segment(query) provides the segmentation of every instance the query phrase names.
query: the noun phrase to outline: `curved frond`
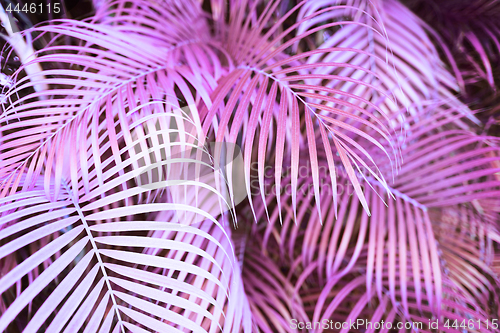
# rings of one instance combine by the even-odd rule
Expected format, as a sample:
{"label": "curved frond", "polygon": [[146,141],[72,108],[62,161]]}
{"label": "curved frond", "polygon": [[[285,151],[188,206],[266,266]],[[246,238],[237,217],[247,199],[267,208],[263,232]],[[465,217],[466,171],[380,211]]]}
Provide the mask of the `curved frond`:
{"label": "curved frond", "polygon": [[[125,122],[124,113],[150,101],[168,101],[171,108],[183,103],[193,110],[200,98],[210,105],[208,92],[214,84],[221,67],[214,48],[204,42],[207,37],[197,34],[199,39],[186,40],[186,34],[197,32],[199,27],[188,24],[160,30],[154,28],[162,18],[176,16],[181,9],[145,5],[127,9],[118,23],[108,22],[93,23],[65,20],[34,28],[26,33],[52,33],[57,36],[53,43],[37,53],[33,62],[43,66],[58,63],[62,68],[31,74],[17,81],[14,87],[7,92],[6,99],[10,102],[0,117],[2,128],[0,159],[2,168],[0,175],[2,196],[8,195],[10,186],[19,182],[19,175],[27,173],[25,184],[28,189],[45,168],[45,177],[50,177],[52,169],[56,171],[56,188],[60,185],[61,172],[76,167],[64,158],[67,142],[78,142],[82,145],[76,153],[82,169],[86,172],[86,146],[88,141],[95,143],[100,130],[109,130],[111,145],[116,146],[114,124],[115,117]],[[60,45],[59,38],[70,37],[80,41],[82,45]],[[28,93],[34,84],[43,84],[51,88],[43,91]],[[155,106],[142,109],[144,113],[155,113]],[[199,59],[199,53],[213,55],[208,59]],[[202,16],[198,18],[186,18],[202,24]],[[84,186],[88,189],[88,176],[84,174]],[[192,95],[191,86],[197,90],[196,94]],[[197,112],[191,111],[192,117],[197,116]],[[189,26],[193,31],[185,31]],[[55,190],[56,197],[60,190]],[[96,161],[97,170],[100,164]]]}
{"label": "curved frond", "polygon": [[[351,170],[364,163],[385,184],[383,177],[379,177],[378,168],[371,156],[371,151],[378,149],[387,156],[387,162],[396,169],[399,164],[399,157],[394,147],[386,149],[382,143],[394,144],[390,127],[383,124],[382,120],[387,117],[382,109],[357,91],[357,87],[376,90],[380,96],[391,97],[382,89],[374,86],[367,79],[345,75],[343,69],[356,69],[370,76],[375,74],[368,68],[346,61],[347,55],[362,54],[369,58],[377,56],[360,47],[331,47],[320,49],[303,49],[294,53],[293,46],[299,44],[321,29],[338,28],[342,25],[363,26],[377,34],[381,33],[363,23],[350,21],[330,22],[309,28],[295,35],[302,23],[315,19],[326,12],[339,10],[337,5],[320,10],[300,19],[283,31],[278,30],[282,23],[297,12],[307,2],[301,2],[282,17],[272,27],[263,27],[266,20],[278,6],[279,1],[270,1],[256,22],[249,17],[240,16],[231,21],[221,43],[233,60],[235,66],[219,82],[212,95],[213,105],[202,114],[205,132],[213,128],[216,141],[224,140],[235,143],[240,135],[244,151],[246,178],[249,184],[251,162],[257,160],[261,189],[264,165],[273,163],[276,171],[276,186],[280,189],[281,170],[289,166],[292,170],[292,183],[296,184],[299,159],[303,158],[303,146],[308,146],[307,154],[314,171],[313,179],[317,203],[320,199],[317,167],[319,153],[324,152],[330,155],[336,151],[341,157],[344,167]],[[366,201],[356,178],[350,177],[362,204],[369,213]],[[322,83],[329,81],[350,84],[353,88],[346,91]],[[338,58],[315,62],[311,61],[327,54],[337,54]],[[356,143],[356,138],[365,138],[369,144],[361,146]],[[296,194],[292,188],[293,211],[297,210]],[[334,173],[334,167],[331,163],[329,172]],[[365,134],[373,128],[374,135]],[[258,149],[251,149],[256,144]]]}
{"label": "curved frond", "polygon": [[[333,33],[329,30],[317,32],[317,38],[324,41],[317,49],[337,47],[361,49],[366,50],[375,57],[362,53],[356,54],[347,54],[339,59],[350,64],[370,69],[373,74],[361,71],[354,66],[342,69],[341,74],[354,78],[358,78],[368,81],[374,86],[388,94],[395,94],[398,104],[379,94],[377,90],[365,86],[353,87],[348,81],[341,86],[336,80],[326,83],[330,86],[335,86],[344,91],[356,90],[356,94],[376,104],[387,114],[399,113],[400,108],[404,107],[413,115],[425,113],[425,106],[430,101],[445,101],[462,112],[472,120],[477,121],[466,105],[462,104],[455,95],[459,88],[457,80],[445,67],[439,57],[438,51],[430,39],[435,33],[405,6],[397,1],[385,0],[376,2],[360,1],[355,5],[365,9],[366,15],[360,15],[359,11],[347,10],[322,14],[321,20],[340,21],[348,17],[357,22],[361,22],[367,25],[347,25]],[[304,17],[320,8],[350,1],[323,0],[306,3],[299,17]],[[335,53],[311,56],[310,63],[325,62],[339,58]],[[315,22],[310,20],[304,22],[299,31],[308,29]],[[398,122],[404,122],[402,117]],[[317,70],[323,72],[322,68]]]}
{"label": "curved frond", "polygon": [[[206,207],[201,199],[198,203],[174,196],[181,189],[229,206],[228,198],[216,190],[222,186],[183,176],[191,164],[204,163],[188,150],[198,150],[199,141],[190,140],[190,135],[197,139],[188,120],[172,113],[156,114],[153,119],[171,118],[184,126],[183,130],[160,129],[155,131],[145,126],[152,117],[147,115],[133,123],[127,130],[144,129],[130,143],[123,139],[123,132],[115,137],[120,146],[113,146],[106,131],[98,137],[96,150],[89,149],[89,162],[102,161],[99,170],[94,163],[89,171],[89,190],[85,189],[81,170],[76,170],[79,181],[73,189],[68,175],[60,177],[61,192],[56,200],[49,201],[45,190],[56,191],[57,181],[53,175],[47,184],[47,177],[37,179],[32,190],[23,190],[21,185],[16,192],[0,201],[0,257],[4,258],[24,247],[38,246],[38,250],[27,256],[18,265],[7,265],[9,270],[0,279],[0,293],[9,295],[26,276],[33,283],[22,288],[0,317],[0,331],[5,330],[19,316],[26,316],[24,310],[27,306],[35,311],[23,331],[36,332],[42,327],[51,332],[74,331],[84,327],[86,332],[107,332],[113,329],[123,332],[127,330],[142,332],[146,328],[156,331],[181,331],[188,329],[194,332],[251,331],[252,322],[231,240],[228,221],[215,219],[224,211]],[[157,151],[177,148],[183,143],[183,153],[154,161]],[[148,143],[170,135],[171,141],[148,148]],[[235,315],[235,309],[245,305],[247,309]],[[21,183],[26,182],[28,175],[23,174]],[[140,183],[141,175],[145,175],[146,183]],[[129,158],[117,161],[116,155]],[[39,273],[39,265],[44,265],[43,271]]]}
{"label": "curved frond", "polygon": [[[488,99],[467,106],[469,91],[485,80],[494,86],[494,26],[491,22],[465,23],[459,47],[476,48],[473,53],[454,49],[441,40],[443,30],[427,24],[397,0],[160,0],[94,0],[97,12],[87,20],[56,20],[36,25],[9,40],[35,37],[29,56],[21,57],[22,66],[8,79],[0,115],[0,332],[203,332],[354,332],[353,327],[325,327],[325,322],[423,323],[418,332],[456,332],[463,327],[443,327],[447,320],[489,320],[498,318],[500,227],[500,151],[494,117],[477,126],[499,108]],[[474,15],[489,17],[487,0],[459,7],[475,9]],[[8,59],[20,51],[20,44],[7,47]],[[487,113],[469,110],[469,106],[488,104]],[[375,332],[377,327],[361,327],[358,331]],[[494,332],[485,326],[471,332]],[[487,32],[491,38],[481,39],[478,31]],[[307,322],[317,323],[312,328],[298,325]],[[439,320],[440,327],[430,327],[432,320]]]}
{"label": "curved frond", "polygon": [[[430,311],[437,315],[443,305],[443,272],[453,268],[453,281],[462,292],[473,283],[479,290],[469,292],[481,302],[488,298],[491,285],[480,275],[493,274],[486,261],[469,262],[475,257],[465,251],[443,254],[447,245],[441,250],[441,242],[447,242],[454,227],[448,225],[444,212],[450,207],[466,207],[475,198],[493,199],[499,196],[500,184],[494,175],[500,170],[494,166],[500,157],[496,139],[478,136],[459,129],[443,130],[445,124],[456,128],[454,118],[461,118],[460,114],[440,111],[429,115],[425,121],[413,122],[422,116],[408,118],[408,135],[402,151],[405,163],[386,194],[379,183],[368,175],[361,173],[356,174],[363,187],[372,216],[361,215],[358,201],[352,197],[354,192],[347,178],[347,171],[338,172],[336,182],[344,190],[339,197],[340,206],[338,211],[326,200],[332,195],[326,163],[320,166],[321,194],[324,198],[322,209],[325,215],[322,225],[317,223],[318,215],[315,205],[309,165],[301,164],[301,177],[297,185],[298,200],[301,204],[296,217],[292,214],[293,210],[290,191],[284,191],[281,198],[284,214],[282,226],[278,223],[279,207],[274,203],[277,189],[270,178],[266,189],[267,201],[263,204],[270,208],[270,224],[263,226],[263,245],[266,249],[278,251],[283,261],[286,257],[296,265],[316,271],[322,280],[321,276],[331,277],[349,275],[361,259],[362,252],[366,251],[366,273],[365,282],[368,294],[374,289],[380,302],[384,296],[383,280],[387,277],[389,297],[393,305],[400,304],[405,311],[409,311],[410,293],[406,279],[413,279],[415,303],[420,310],[424,305],[424,298]],[[490,234],[490,243],[494,236],[494,227],[481,222],[482,234]],[[285,190],[290,188],[291,179],[289,174],[283,180]],[[256,211],[260,220],[266,220],[263,207]],[[456,282],[456,278],[477,270],[470,265],[482,268],[473,275],[467,275]],[[471,218],[466,217],[459,225],[463,228],[466,222],[471,223]],[[472,268],[466,273],[460,273],[464,267]],[[448,257],[451,265],[442,266]],[[400,294],[396,293],[396,288],[400,288]]]}

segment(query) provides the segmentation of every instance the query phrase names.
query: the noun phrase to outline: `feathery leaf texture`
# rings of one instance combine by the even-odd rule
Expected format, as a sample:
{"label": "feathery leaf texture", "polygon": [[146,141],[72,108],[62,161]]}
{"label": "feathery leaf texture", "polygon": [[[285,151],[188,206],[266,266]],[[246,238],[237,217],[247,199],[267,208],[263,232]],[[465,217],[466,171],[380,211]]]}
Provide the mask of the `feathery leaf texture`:
{"label": "feathery leaf texture", "polygon": [[[95,0],[96,14],[85,20],[60,19],[33,26],[17,36],[33,36],[44,44],[11,76],[12,83],[4,90],[0,129],[0,332],[306,332],[326,332],[326,327],[302,328],[292,323],[365,321],[410,324],[424,323],[419,332],[459,332],[453,321],[478,324],[469,332],[495,332],[494,321],[500,314],[500,201],[500,153],[498,136],[487,134],[478,112],[470,109],[459,94],[470,81],[462,72],[462,63],[431,27],[397,0],[222,0],[200,1]],[[495,83],[489,60],[472,33],[467,37],[480,55],[488,83]],[[475,8],[485,9],[489,1],[479,1]],[[427,326],[434,319],[439,320],[439,328]],[[351,332],[343,326],[332,331]]]}

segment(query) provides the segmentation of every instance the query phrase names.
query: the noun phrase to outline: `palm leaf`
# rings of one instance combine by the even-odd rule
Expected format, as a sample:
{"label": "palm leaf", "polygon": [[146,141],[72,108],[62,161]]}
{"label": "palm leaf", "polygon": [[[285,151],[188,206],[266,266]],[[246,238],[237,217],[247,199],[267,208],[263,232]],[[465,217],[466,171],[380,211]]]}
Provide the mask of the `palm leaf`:
{"label": "palm leaf", "polygon": [[[410,114],[426,113],[423,109],[428,101],[447,101],[451,106],[460,110],[470,119],[478,123],[466,105],[462,104],[455,95],[459,88],[459,82],[448,71],[439,58],[437,49],[430,39],[437,34],[403,5],[397,1],[385,0],[379,2],[359,1],[355,6],[365,10],[366,15],[361,15],[360,10],[341,10],[321,15],[322,20],[340,21],[348,17],[368,25],[348,25],[333,34],[329,31],[319,31],[316,38],[324,42],[317,47],[321,49],[336,47],[368,50],[371,56],[364,53],[345,54],[342,60],[350,64],[370,69],[371,73],[360,70],[353,66],[344,68],[340,71],[334,69],[329,72],[366,80],[382,91],[396,95],[399,105],[381,95],[377,91],[367,86],[353,87],[350,82],[341,83],[334,79],[325,84],[343,91],[356,91],[356,94],[376,104],[387,114],[398,113],[401,107],[407,108]],[[299,19],[319,9],[339,3],[339,1],[326,0],[322,1],[309,2],[303,7]],[[339,57],[334,53],[326,53],[309,58],[309,63],[326,62]],[[299,32],[305,31],[314,24],[314,20],[307,20],[299,27]],[[444,46],[441,50],[448,54],[449,50]],[[452,68],[457,67],[451,58]],[[323,69],[318,69],[317,73],[324,73]]]}
{"label": "palm leaf", "polygon": [[[269,250],[274,249],[279,252],[280,260],[288,260],[303,267],[304,274],[317,270],[320,282],[325,278],[344,276],[353,272],[365,250],[366,269],[365,284],[369,295],[374,287],[379,301],[384,299],[384,281],[387,277],[388,291],[393,306],[400,304],[405,312],[409,311],[410,297],[415,297],[415,303],[420,310],[425,306],[436,316],[443,308],[443,272],[453,269],[449,276],[461,293],[482,302],[488,298],[492,285],[482,276],[493,275],[486,258],[473,260],[475,256],[455,248],[451,253],[447,245],[441,250],[441,242],[448,243],[453,229],[462,228],[473,221],[468,215],[454,225],[448,225],[449,207],[467,207],[473,198],[497,198],[500,185],[494,176],[499,169],[493,166],[499,160],[497,139],[478,136],[456,128],[455,118],[461,118],[460,112],[441,111],[428,116],[425,121],[414,121],[422,115],[407,118],[408,135],[402,151],[405,162],[390,188],[390,193],[381,195],[385,190],[377,181],[362,174],[358,175],[367,197],[372,216],[361,216],[356,198],[352,198],[354,192],[349,185],[346,172],[339,172],[337,182],[345,190],[339,198],[340,206],[338,212],[326,200],[333,194],[329,185],[326,161],[320,166],[323,202],[322,208],[326,216],[323,225],[310,222],[318,220],[318,213],[315,207],[310,174],[300,179],[297,185],[298,201],[302,203],[295,219],[290,193],[286,192],[281,198],[285,213],[282,226],[278,226],[278,214],[279,206],[275,204],[274,183],[268,182],[266,207],[270,207],[270,224],[263,226],[263,246]],[[492,224],[477,222],[479,228],[484,228],[482,241],[490,241],[499,237]],[[484,246],[478,241],[472,241],[477,256]],[[257,209],[259,220],[265,220],[264,209]],[[414,288],[411,296],[407,279],[413,279]],[[465,234],[475,238],[480,236],[479,230]],[[283,181],[286,189],[291,182],[289,174]],[[478,289],[469,294],[471,285]],[[308,164],[300,166],[309,171]],[[443,264],[448,257],[451,264]]]}
{"label": "palm leaf", "polygon": [[[354,66],[341,59],[347,54],[360,54],[376,57],[363,49],[335,47],[290,53],[293,46],[321,29],[340,27],[344,24],[367,26],[358,22],[332,22],[308,29],[295,36],[295,32],[306,20],[313,20],[326,12],[338,10],[337,6],[332,6],[305,17],[282,32],[277,32],[281,24],[289,17],[295,14],[305,2],[300,3],[289,11],[271,27],[264,27],[264,23],[280,3],[272,0],[266,6],[257,22],[238,16],[229,22],[228,32],[222,34],[222,44],[234,61],[234,66],[219,82],[212,95],[213,105],[202,112],[205,133],[213,126],[215,140],[235,143],[240,135],[244,154],[247,184],[249,180],[252,160],[256,157],[262,187],[263,168],[266,160],[274,160],[277,188],[280,188],[280,173],[283,167],[290,165],[293,171],[292,182],[297,183],[297,171],[299,160],[302,156],[301,148],[307,142],[309,159],[315,173],[313,180],[316,191],[316,202],[320,202],[317,172],[317,150],[330,154],[335,148],[342,158],[342,164],[348,169],[353,169],[355,165],[364,163],[381,182],[386,183],[379,175],[368,148],[356,145],[355,138],[365,137],[371,150],[378,148],[387,155],[389,163],[395,167],[399,164],[396,150],[382,148],[381,142],[393,143],[390,127],[383,125],[380,119],[386,117],[384,111],[356,92],[343,92],[335,88],[323,85],[321,81],[334,80],[378,91],[381,96],[387,96],[386,92],[372,85],[366,80],[331,73],[342,68],[355,68],[367,74],[373,74],[368,67]],[[339,62],[334,59],[312,64],[310,60],[319,56],[332,53],[339,54]],[[358,196],[367,211],[367,205],[356,178],[351,177]],[[258,142],[257,156],[253,157],[251,148],[257,138]],[[297,210],[296,195],[292,189],[293,211]],[[316,138],[318,131],[322,134],[323,141],[317,145]],[[374,129],[377,134],[366,136],[368,129]],[[334,166],[330,164],[330,171],[334,174]],[[277,145],[270,148],[270,141]],[[315,83],[309,84],[313,79]]]}
{"label": "palm leaf", "polygon": [[[6,329],[15,318],[24,315],[23,308],[43,299],[41,293],[47,290],[52,291],[36,311],[24,330],[36,332],[42,327],[54,332],[79,330],[84,324],[85,332],[108,331],[116,321],[115,331],[140,331],[145,328],[161,331],[181,331],[185,328],[198,332],[214,332],[221,328],[227,331],[251,330],[249,307],[243,314],[235,315],[236,306],[246,303],[231,243],[230,230],[213,217],[221,214],[212,208],[204,212],[202,203],[169,199],[168,195],[180,191],[175,187],[183,187],[185,191],[211,197],[211,201],[230,205],[226,197],[219,193],[213,184],[182,178],[189,165],[203,163],[188,153],[141,165],[146,157],[155,155],[162,145],[157,145],[151,149],[141,150],[153,136],[160,138],[169,135],[173,139],[163,145],[174,150],[181,142],[189,152],[190,132],[196,134],[195,122],[172,113],[164,113],[154,116],[160,120],[166,116],[177,119],[178,124],[184,123],[183,130],[160,130],[140,136],[134,141],[126,143],[121,132],[114,139],[121,144],[114,148],[107,131],[99,136],[95,154],[89,149],[89,164],[101,158],[102,175],[98,175],[98,168],[93,164],[88,176],[90,188],[86,191],[81,170],[77,170],[77,188],[71,188],[69,175],[60,175],[61,194],[51,202],[46,195],[47,186],[51,192],[59,185],[53,174],[47,185],[47,176],[37,179],[32,189],[23,191],[20,185],[14,194],[2,199],[1,206],[0,257],[5,257],[22,248],[46,240],[50,241],[1,277],[2,293],[7,293],[27,275],[31,282],[8,306],[0,319],[0,331]],[[137,183],[138,175],[150,173],[152,169],[165,168],[163,179],[148,178],[149,184]],[[132,124],[128,131],[143,127],[151,117],[147,115]],[[183,211],[202,218],[187,222]],[[24,183],[30,178],[25,174],[17,177]],[[116,161],[116,156],[129,156],[126,160]],[[39,275],[38,268],[44,262],[46,267]],[[200,140],[190,144],[195,151]],[[138,111],[134,110],[126,115],[129,119]],[[235,302],[228,300],[230,295],[235,297]]]}
{"label": "palm leaf", "polygon": [[[489,300],[498,298],[498,197],[500,191],[498,138],[483,135],[472,112],[453,95],[464,85],[451,57],[454,78],[439,59],[438,52],[449,50],[431,44],[437,34],[397,1],[232,1],[104,1],[89,21],[61,20],[37,26],[20,35],[55,36],[46,47],[38,51],[15,73],[0,120],[0,331],[167,332],[293,332],[292,321],[319,321],[322,317],[341,322],[364,318],[376,322],[426,322],[427,318],[484,320],[496,317]],[[243,148],[242,170],[238,170],[238,146]],[[248,194],[249,205],[240,205]],[[36,65],[43,71],[28,71]]]}
{"label": "palm leaf", "polygon": [[[137,22],[133,21],[127,25],[104,23],[92,23],[62,20],[49,25],[34,28],[26,33],[52,33],[61,38],[66,36],[80,40],[82,45],[50,45],[37,53],[37,57],[33,62],[41,65],[61,63],[62,69],[43,71],[44,78],[40,79],[41,73],[35,73],[17,81],[15,86],[5,95],[10,102],[1,116],[2,130],[2,150],[0,154],[1,164],[2,196],[7,195],[12,185],[18,183],[20,175],[27,171],[26,185],[28,189],[40,174],[44,164],[46,178],[51,176],[51,170],[56,170],[55,181],[57,198],[61,181],[61,170],[75,169],[74,162],[70,167],[63,157],[66,143],[77,140],[82,144],[77,155],[82,169],[85,188],[88,190],[86,147],[88,140],[95,146],[99,130],[105,129],[110,132],[111,145],[116,146],[113,119],[118,116],[121,122],[125,120],[124,113],[150,101],[169,101],[170,108],[180,105],[173,90],[180,89],[183,102],[194,108],[199,98],[207,100],[209,87],[214,84],[215,78],[206,72],[208,63],[197,58],[198,52],[189,47],[183,37],[186,33],[182,27],[159,31],[155,26],[162,15],[168,17],[178,13],[171,8],[141,6],[126,12],[127,19],[134,15],[142,18]],[[173,69],[174,65],[182,61],[198,63],[205,78],[186,68]],[[198,44],[203,53],[214,54],[215,50],[207,51],[210,46],[202,44],[203,35],[200,40],[191,40],[188,44]],[[50,89],[29,94],[29,89],[36,84],[46,84]],[[143,108],[144,113],[153,113],[156,107]],[[192,85],[198,90],[194,97],[189,90]],[[217,73],[220,63],[210,63]],[[202,20],[191,17],[186,17],[197,21],[200,25]],[[138,42],[143,45],[139,51],[136,46]],[[101,112],[107,116],[103,120],[99,116]],[[101,161],[95,160],[98,171]],[[17,99],[18,93],[27,96]],[[73,187],[78,179],[72,178]],[[90,136],[86,129],[92,129]]]}

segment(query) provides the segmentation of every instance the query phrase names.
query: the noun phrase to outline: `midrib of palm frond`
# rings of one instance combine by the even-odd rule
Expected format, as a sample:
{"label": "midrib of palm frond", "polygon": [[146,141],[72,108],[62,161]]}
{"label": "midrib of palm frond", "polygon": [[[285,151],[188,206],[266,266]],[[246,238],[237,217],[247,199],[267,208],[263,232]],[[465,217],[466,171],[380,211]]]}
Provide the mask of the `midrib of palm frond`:
{"label": "midrib of palm frond", "polygon": [[[146,71],[118,84],[100,96],[96,98],[86,106],[77,111],[74,115],[58,128],[49,136],[43,140],[35,150],[25,157],[23,162],[20,163],[15,169],[10,172],[11,174],[15,173],[36,154],[59,133],[63,131],[74,122],[74,121],[92,108],[97,106],[106,98],[131,83],[136,81],[141,78],[154,73],[170,68],[168,65],[164,65]],[[168,52],[172,52],[179,48],[192,43],[199,43],[199,40],[193,39],[193,40],[184,42],[169,49]],[[0,116],[0,122],[4,116],[9,115],[7,111]],[[6,178],[0,185],[3,186],[8,181],[9,177]]]}
{"label": "midrib of palm frond", "polygon": [[120,325],[122,333],[125,333],[125,329],[123,325],[123,321],[121,315],[119,311],[117,302],[114,295],[108,275],[106,271],[98,248],[96,244],[88,223],[79,205],[79,202],[73,197],[73,193],[69,187],[63,179],[62,183],[63,187],[66,191],[77,212],[84,227],[85,232],[89,238],[92,248],[98,262],[98,265],[102,273],[112,301],[114,310],[118,320],[118,324]]}

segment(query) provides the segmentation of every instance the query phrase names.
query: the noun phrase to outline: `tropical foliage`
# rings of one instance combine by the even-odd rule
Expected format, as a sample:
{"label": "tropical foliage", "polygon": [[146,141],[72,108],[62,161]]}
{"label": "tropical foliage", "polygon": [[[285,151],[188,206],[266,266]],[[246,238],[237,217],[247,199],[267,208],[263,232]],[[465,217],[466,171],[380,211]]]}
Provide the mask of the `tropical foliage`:
{"label": "tropical foliage", "polygon": [[[400,322],[409,331],[442,332],[491,332],[497,332],[500,318],[500,158],[497,101],[500,6],[494,1],[460,2],[461,13],[472,7],[480,20],[438,22],[426,13],[432,0],[304,0],[94,0],[95,13],[86,19],[57,19],[30,26],[20,33],[10,13],[2,11],[5,33],[4,65],[16,57],[22,65],[4,80],[0,120],[0,332],[388,332]],[[296,324],[326,321],[338,323],[365,320],[374,323],[386,322],[386,327],[303,327]],[[437,319],[439,328],[428,326]]]}

